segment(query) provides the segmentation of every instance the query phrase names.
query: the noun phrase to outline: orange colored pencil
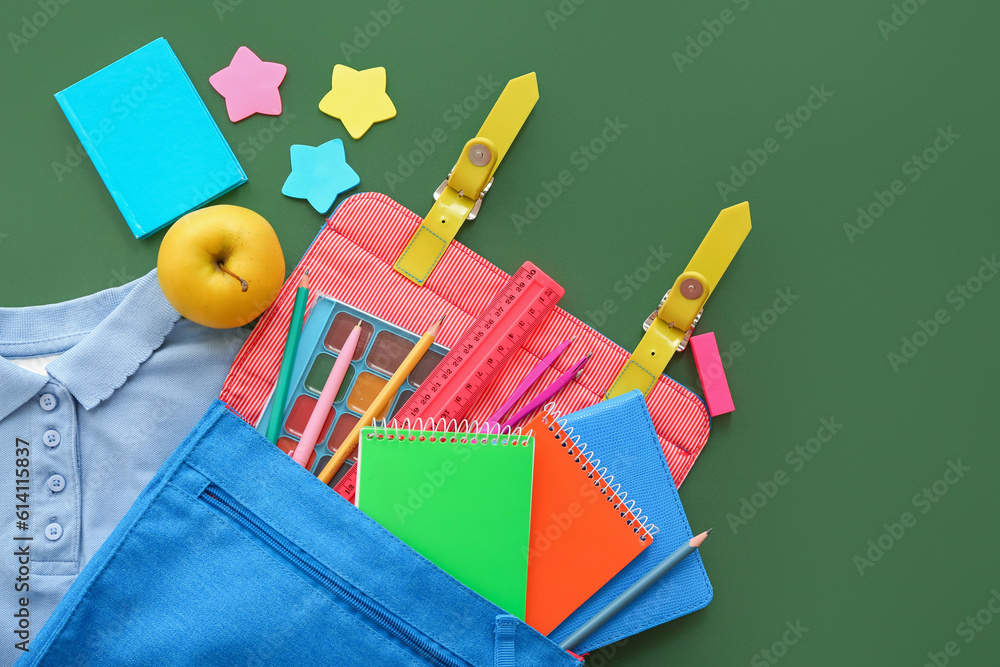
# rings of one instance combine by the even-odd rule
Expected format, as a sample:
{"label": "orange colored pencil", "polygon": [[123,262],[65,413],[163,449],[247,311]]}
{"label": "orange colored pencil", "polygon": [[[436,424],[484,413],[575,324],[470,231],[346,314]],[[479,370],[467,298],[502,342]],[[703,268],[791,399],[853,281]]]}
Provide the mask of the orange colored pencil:
{"label": "orange colored pencil", "polygon": [[415,345],[374,400],[368,409],[337,449],[333,456],[318,476],[321,481],[328,484],[340,468],[347,457],[352,454],[357,445],[361,429],[371,425],[377,416],[386,409],[407,377],[433,343],[445,318],[443,314],[440,319],[431,326]]}

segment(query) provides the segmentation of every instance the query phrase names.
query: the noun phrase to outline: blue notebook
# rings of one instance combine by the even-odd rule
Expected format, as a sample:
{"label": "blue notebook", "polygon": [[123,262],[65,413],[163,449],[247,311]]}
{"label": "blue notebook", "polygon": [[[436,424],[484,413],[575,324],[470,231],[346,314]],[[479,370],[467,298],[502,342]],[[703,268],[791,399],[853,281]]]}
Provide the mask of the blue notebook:
{"label": "blue notebook", "polygon": [[143,238],[246,181],[246,175],[167,41],[160,38],[60,92],[55,97],[136,237]]}
{"label": "blue notebook", "polygon": [[[586,447],[616,481],[627,482],[628,500],[633,500],[659,529],[652,543],[630,563],[550,633],[549,637],[559,643],[613,600],[628,587],[693,536],[641,392],[634,390],[565,416],[557,421]],[[580,655],[705,607],[712,599],[713,591],[699,553],[695,552],[688,557],[572,650]],[[595,548],[599,548],[600,536],[594,536]]]}

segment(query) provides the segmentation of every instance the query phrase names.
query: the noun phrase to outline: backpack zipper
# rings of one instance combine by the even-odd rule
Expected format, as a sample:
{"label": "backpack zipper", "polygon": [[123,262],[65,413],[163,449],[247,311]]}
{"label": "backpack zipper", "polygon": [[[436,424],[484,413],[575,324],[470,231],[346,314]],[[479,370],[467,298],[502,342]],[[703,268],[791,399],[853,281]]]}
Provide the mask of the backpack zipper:
{"label": "backpack zipper", "polygon": [[396,637],[418,656],[431,664],[446,667],[465,667],[467,663],[446,652],[415,629],[401,620],[381,605],[358,591],[352,586],[337,577],[320,564],[297,553],[284,537],[262,522],[219,487],[212,483],[202,493],[202,499],[209,505],[254,535],[308,575],[316,582],[349,604],[365,616],[368,620]]}

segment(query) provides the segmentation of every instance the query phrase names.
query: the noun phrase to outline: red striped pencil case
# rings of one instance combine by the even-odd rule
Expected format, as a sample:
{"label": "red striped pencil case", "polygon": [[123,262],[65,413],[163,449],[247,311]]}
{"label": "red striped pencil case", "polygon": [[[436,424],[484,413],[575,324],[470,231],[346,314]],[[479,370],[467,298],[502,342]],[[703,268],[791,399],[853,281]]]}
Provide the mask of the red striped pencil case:
{"label": "red striped pencil case", "polygon": [[[393,264],[422,218],[381,193],[363,193],[349,197],[335,209],[287,281],[274,304],[266,311],[234,362],[220,398],[248,422],[255,425],[272,392],[286,338],[296,289],[303,271],[308,267],[313,294],[320,293],[411,331],[422,331],[428,323],[427,313],[446,314],[446,321],[435,342],[449,348],[509,279],[509,275],[457,241],[452,242],[425,285],[419,287],[393,269]],[[481,420],[490,415],[539,360],[557,344],[575,335],[578,341],[541,378],[536,386],[545,386],[569,368],[585,351],[594,353],[583,373],[555,397],[556,410],[566,414],[600,402],[630,353],[561,308],[556,308],[533,332],[470,411],[466,418]],[[667,376],[661,376],[647,398],[647,406],[676,485],[680,486],[708,439],[711,418],[700,398]],[[516,411],[536,393],[531,392],[512,408]]]}

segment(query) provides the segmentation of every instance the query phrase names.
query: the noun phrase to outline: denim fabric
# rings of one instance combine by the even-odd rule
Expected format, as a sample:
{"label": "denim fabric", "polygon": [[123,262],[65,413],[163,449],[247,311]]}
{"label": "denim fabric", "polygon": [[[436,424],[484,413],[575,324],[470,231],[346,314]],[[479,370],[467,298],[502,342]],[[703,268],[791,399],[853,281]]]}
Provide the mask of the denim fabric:
{"label": "denim fabric", "polygon": [[375,665],[579,666],[577,658],[456,581],[390,534],[273,446],[222,403],[217,401],[156,475],[110,537],[81,574],[18,666],[39,665]]}
{"label": "denim fabric", "polygon": [[[0,665],[11,665],[22,653],[17,644],[31,649],[33,639],[83,567],[109,535],[160,466],[194,426],[221,389],[226,374],[247,334],[241,330],[213,330],[180,318],[161,293],[155,271],[129,284],[64,303],[22,308],[0,308],[0,465],[4,472],[0,481],[4,517],[0,525]],[[15,364],[23,358],[58,355],[39,375]]]}

